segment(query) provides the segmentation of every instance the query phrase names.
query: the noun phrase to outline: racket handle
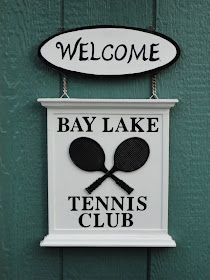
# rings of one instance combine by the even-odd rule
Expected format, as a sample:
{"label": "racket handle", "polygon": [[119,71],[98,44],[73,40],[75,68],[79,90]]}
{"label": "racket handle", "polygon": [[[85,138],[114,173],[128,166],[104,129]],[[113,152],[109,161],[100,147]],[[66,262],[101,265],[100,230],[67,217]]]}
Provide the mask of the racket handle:
{"label": "racket handle", "polygon": [[90,194],[98,187],[101,185],[104,180],[103,181],[103,177],[100,177],[100,178],[93,182],[90,186],[86,188],[86,191]]}
{"label": "racket handle", "polygon": [[110,176],[114,171],[114,168],[113,168],[110,170],[105,174],[103,176],[99,178],[95,181],[88,187],[87,186],[86,191],[90,194],[98,187],[102,184],[104,180]]}
{"label": "racket handle", "polygon": [[116,183],[117,184],[125,191],[129,194],[134,190],[134,189],[127,184],[125,182],[114,175],[113,174],[110,176]]}

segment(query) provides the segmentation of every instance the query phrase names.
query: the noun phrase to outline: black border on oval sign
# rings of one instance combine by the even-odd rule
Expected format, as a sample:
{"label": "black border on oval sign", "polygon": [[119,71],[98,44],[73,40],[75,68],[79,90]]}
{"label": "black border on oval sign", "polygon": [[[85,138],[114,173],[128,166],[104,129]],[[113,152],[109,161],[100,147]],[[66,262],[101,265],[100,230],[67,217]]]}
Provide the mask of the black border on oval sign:
{"label": "black border on oval sign", "polygon": [[[63,32],[56,33],[56,34],[49,37],[40,44],[38,50],[38,55],[42,61],[43,61],[49,66],[55,70],[56,70],[65,74],[74,73],[78,73],[84,75],[97,76],[112,77],[132,75],[136,75],[150,73],[156,73],[156,72],[166,68],[175,63],[178,59],[180,55],[180,48],[176,42],[174,40],[167,36],[163,34],[158,32],[140,28],[114,25],[96,25],[94,26],[90,26],[71,29],[67,30]],[[157,68],[141,72],[130,73],[122,74],[111,75],[101,74],[84,73],[84,72],[75,71],[64,69],[60,67],[56,66],[45,59],[41,54],[41,49],[45,43],[57,36],[63,34],[76,31],[78,30],[93,29],[98,29],[100,28],[114,28],[135,30],[144,32],[154,34],[165,39],[170,42],[175,46],[176,50],[176,55],[173,60],[166,64]]]}

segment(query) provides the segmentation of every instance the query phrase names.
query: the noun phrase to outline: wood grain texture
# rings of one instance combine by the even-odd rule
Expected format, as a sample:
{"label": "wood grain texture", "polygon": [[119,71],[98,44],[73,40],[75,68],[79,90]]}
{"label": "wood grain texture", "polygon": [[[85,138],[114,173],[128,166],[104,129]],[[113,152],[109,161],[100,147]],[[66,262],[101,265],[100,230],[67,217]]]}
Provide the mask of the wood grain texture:
{"label": "wood grain texture", "polygon": [[177,243],[177,248],[173,249],[153,249],[152,254],[150,275],[152,280],[205,280],[210,279],[210,267],[209,263],[210,247],[209,236],[210,232],[209,221],[210,206],[209,199],[209,184],[210,180],[209,147],[210,138],[209,127],[210,99],[210,67],[209,60],[210,50],[209,46],[210,42],[209,32],[207,31],[210,20],[209,15],[210,5],[210,1],[187,1],[159,0],[157,7],[157,31],[164,33],[177,41],[181,48],[181,56],[179,60],[175,65],[158,75],[158,93],[161,98],[177,98],[181,101],[174,110],[171,116],[170,175],[169,224],[169,231],[175,239]]}
{"label": "wood grain texture", "polygon": [[[107,280],[125,280],[130,279],[135,280],[139,279],[144,280],[147,276],[147,250],[144,248],[90,248],[64,248],[63,265],[64,279],[79,280],[96,280],[100,279]],[[95,25],[120,25],[147,28],[154,22],[152,18],[153,10],[152,0],[148,1],[144,1],[132,0],[134,1],[118,0],[113,1],[107,0],[84,0],[82,1],[73,0],[69,1],[64,1],[64,26],[65,30],[77,27]],[[151,86],[149,75],[128,77],[101,77],[81,76],[77,74],[72,74],[68,76],[69,80],[69,92],[71,97],[96,98],[148,98],[151,94],[150,90]]]}
{"label": "wood grain texture", "polygon": [[1,226],[0,235],[0,280],[48,280],[60,280],[60,258],[58,249],[45,249],[39,247],[39,242],[47,232],[47,189],[46,134],[46,113],[35,100],[39,97],[57,97],[59,93],[59,75],[50,70],[41,63],[37,55],[38,45],[49,35],[57,32],[60,25],[60,1],[56,0],[48,1],[30,1],[2,0],[0,4],[0,24],[1,28],[0,49],[1,54],[0,73],[0,139],[1,145],[0,158],[1,196],[0,203],[1,211],[0,222]]}
{"label": "wood grain texture", "polygon": [[[1,31],[0,50],[0,184],[0,280],[7,280],[99,280],[145,280],[210,280],[210,249],[209,237],[210,189],[208,185],[210,181],[209,145],[210,139],[209,127],[210,103],[210,66],[209,62],[210,50],[210,39],[208,29],[210,4],[208,0],[188,1],[157,0],[156,22],[157,30],[175,39],[181,47],[181,56],[177,63],[158,75],[158,94],[160,98],[179,98],[180,102],[173,111],[171,118],[169,230],[177,242],[177,249],[152,249],[148,257],[145,248],[82,248],[48,249],[39,247],[39,242],[47,232],[47,180],[46,113],[36,102],[36,97],[59,97],[59,74],[46,66],[37,58],[37,49],[39,44],[50,35],[59,32],[62,21],[65,29],[98,24],[111,24],[147,28],[154,22],[153,13],[155,1],[137,0],[80,0],[57,0],[11,1],[1,0],[0,5],[0,27]],[[149,75],[129,77],[95,77],[72,74],[68,76],[69,82],[69,93],[71,97],[100,98],[149,98],[151,84]]]}
{"label": "wood grain texture", "polygon": [[72,248],[66,249],[65,247],[64,251],[63,264],[63,279],[80,280],[123,280],[140,280],[138,279],[146,280],[147,264],[146,256],[146,252],[144,248],[77,248]]}

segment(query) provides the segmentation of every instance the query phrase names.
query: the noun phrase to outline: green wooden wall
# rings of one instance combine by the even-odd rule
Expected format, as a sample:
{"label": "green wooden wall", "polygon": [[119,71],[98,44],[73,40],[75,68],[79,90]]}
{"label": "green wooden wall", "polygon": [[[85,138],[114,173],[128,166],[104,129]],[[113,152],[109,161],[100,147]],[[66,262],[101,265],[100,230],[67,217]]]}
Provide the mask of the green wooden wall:
{"label": "green wooden wall", "polygon": [[[209,242],[210,226],[209,155],[210,129],[209,121],[210,105],[210,37],[209,33],[210,15],[210,0],[156,0],[1,0],[0,7],[0,179],[0,280],[9,280],[138,280],[210,280]],[[47,169],[46,146],[46,113],[35,100],[39,97],[59,97],[61,86],[61,76],[43,64],[37,56],[38,45],[49,36],[58,32],[63,28],[67,29],[97,24],[108,24],[147,28],[156,25],[156,30],[169,36],[178,42],[181,48],[181,56],[176,64],[158,74],[158,94],[160,98],[177,98],[181,101],[173,111],[171,121],[169,222],[169,231],[177,243],[177,248],[166,249],[148,248],[39,248],[39,242],[47,232]],[[149,75],[118,78],[95,78],[73,74],[68,76],[70,96],[88,98],[148,98],[151,93],[151,79]]]}

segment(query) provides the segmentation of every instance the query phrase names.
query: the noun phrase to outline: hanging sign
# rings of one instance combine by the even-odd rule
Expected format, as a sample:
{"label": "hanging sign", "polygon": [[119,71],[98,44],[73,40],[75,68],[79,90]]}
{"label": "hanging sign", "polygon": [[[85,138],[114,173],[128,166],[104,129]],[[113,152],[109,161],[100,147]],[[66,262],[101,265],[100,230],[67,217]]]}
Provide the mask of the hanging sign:
{"label": "hanging sign", "polygon": [[152,32],[144,29],[112,26],[96,26],[71,30],[54,36],[43,42],[39,49],[39,53],[42,59],[53,67],[60,70],[77,72],[96,75],[122,75],[148,72],[151,71],[157,71],[170,65],[178,59],[180,52],[179,48],[175,41],[164,35],[156,32]]}
{"label": "hanging sign", "polygon": [[175,242],[168,233],[168,200],[169,114],[170,108],[174,106],[177,100],[131,100],[118,100],[56,99],[37,99],[47,110],[48,152],[49,233],[41,243],[41,246],[130,246],[175,247]]}

